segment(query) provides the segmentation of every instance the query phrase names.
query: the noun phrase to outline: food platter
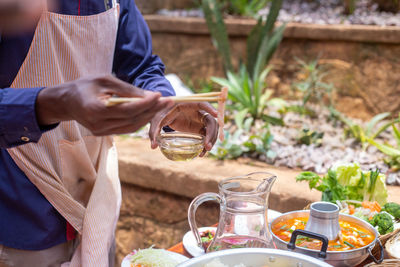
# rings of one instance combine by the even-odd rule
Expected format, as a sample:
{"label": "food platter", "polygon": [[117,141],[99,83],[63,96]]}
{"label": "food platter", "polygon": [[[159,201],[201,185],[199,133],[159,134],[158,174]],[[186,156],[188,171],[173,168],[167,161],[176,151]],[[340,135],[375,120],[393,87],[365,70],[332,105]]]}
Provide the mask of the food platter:
{"label": "food platter", "polygon": [[[164,250],[165,253],[170,257],[179,263],[183,263],[183,262],[188,260],[189,258],[183,255],[179,254],[175,252],[167,251],[169,250]],[[131,264],[129,259],[131,255],[126,255],[121,264],[121,267],[131,267]]]}

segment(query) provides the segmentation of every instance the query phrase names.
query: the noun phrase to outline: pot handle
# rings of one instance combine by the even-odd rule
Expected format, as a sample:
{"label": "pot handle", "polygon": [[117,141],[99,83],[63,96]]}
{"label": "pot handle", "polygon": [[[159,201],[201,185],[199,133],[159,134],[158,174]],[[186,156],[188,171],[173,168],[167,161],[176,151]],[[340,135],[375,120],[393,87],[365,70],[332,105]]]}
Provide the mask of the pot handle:
{"label": "pot handle", "polygon": [[326,252],[328,247],[329,240],[326,236],[315,233],[309,231],[297,229],[298,230],[294,230],[291,236],[291,238],[288,244],[287,243],[287,248],[290,250],[294,250],[296,247],[296,243],[295,245],[298,235],[303,236],[315,239],[322,241],[322,245],[321,250],[318,255],[319,258],[326,258],[327,254]]}
{"label": "pot handle", "polygon": [[194,236],[196,240],[198,247],[203,249],[201,237],[199,232],[198,229],[195,216],[198,206],[207,201],[214,201],[219,202],[220,206],[225,207],[225,199],[223,198],[219,195],[215,193],[203,193],[195,198],[190,204],[188,211],[188,219],[189,225]]}
{"label": "pot handle", "polygon": [[374,255],[372,253],[372,249],[375,247],[373,246],[368,247],[368,252],[370,256],[373,260],[374,262],[378,264],[382,263],[382,262],[384,258],[384,250],[383,246],[381,242],[378,237],[377,241],[379,246],[380,252],[380,259],[376,259]]}

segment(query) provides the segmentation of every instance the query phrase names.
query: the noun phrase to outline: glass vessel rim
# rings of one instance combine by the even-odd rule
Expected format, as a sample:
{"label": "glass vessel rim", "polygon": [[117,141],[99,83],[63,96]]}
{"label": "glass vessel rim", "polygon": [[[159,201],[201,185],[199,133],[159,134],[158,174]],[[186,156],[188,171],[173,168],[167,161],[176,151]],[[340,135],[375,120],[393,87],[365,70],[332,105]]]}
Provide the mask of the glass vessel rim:
{"label": "glass vessel rim", "polygon": [[204,140],[204,136],[199,134],[182,132],[165,132],[167,133],[162,133],[157,137],[157,141],[158,143],[162,143],[165,142],[165,138],[169,138],[178,137],[184,138],[189,140],[193,142],[192,143],[188,145],[195,145],[202,144],[203,140]]}
{"label": "glass vessel rim", "polygon": [[[253,172],[248,174],[236,176],[224,179],[220,181],[218,185],[220,192],[222,192],[225,194],[238,195],[243,196],[247,196],[262,195],[267,193],[264,191],[258,191],[256,187],[252,191],[238,192],[232,191],[224,187],[223,185],[230,182],[230,181],[237,180],[248,180],[255,181],[260,183],[267,180],[275,179],[277,178],[276,174],[274,174],[269,172],[265,172],[259,171],[261,172]],[[253,178],[250,176],[255,175],[261,175],[259,174],[265,175],[266,178],[259,179],[257,178]]]}

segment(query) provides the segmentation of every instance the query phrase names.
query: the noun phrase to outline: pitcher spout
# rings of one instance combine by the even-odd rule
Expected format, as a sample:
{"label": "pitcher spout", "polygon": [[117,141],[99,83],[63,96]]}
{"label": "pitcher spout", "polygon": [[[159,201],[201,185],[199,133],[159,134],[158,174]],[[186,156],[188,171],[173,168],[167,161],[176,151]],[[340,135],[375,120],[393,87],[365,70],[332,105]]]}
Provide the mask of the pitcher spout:
{"label": "pitcher spout", "polygon": [[260,181],[259,185],[256,187],[255,191],[258,192],[270,192],[273,185],[276,180],[276,175],[270,173],[264,172],[254,172],[256,173],[251,173],[246,176],[253,179],[256,179]]}

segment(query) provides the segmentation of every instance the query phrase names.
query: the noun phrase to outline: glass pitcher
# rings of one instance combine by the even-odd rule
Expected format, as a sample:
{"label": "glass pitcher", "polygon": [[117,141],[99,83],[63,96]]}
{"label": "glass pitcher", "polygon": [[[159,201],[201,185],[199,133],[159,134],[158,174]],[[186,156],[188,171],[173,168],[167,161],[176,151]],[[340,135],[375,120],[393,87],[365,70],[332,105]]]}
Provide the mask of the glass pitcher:
{"label": "glass pitcher", "polygon": [[224,179],[219,184],[219,194],[215,193],[204,193],[196,197],[189,206],[188,215],[189,224],[199,247],[203,248],[201,237],[196,224],[195,215],[198,206],[207,201],[217,201],[220,205],[220,213],[218,226],[214,237],[206,251],[209,252],[232,248],[255,247],[265,247],[270,248],[274,247],[270,231],[269,230],[267,217],[268,203],[268,199],[271,188],[276,179],[275,175],[264,172],[256,172],[241,176]]}

